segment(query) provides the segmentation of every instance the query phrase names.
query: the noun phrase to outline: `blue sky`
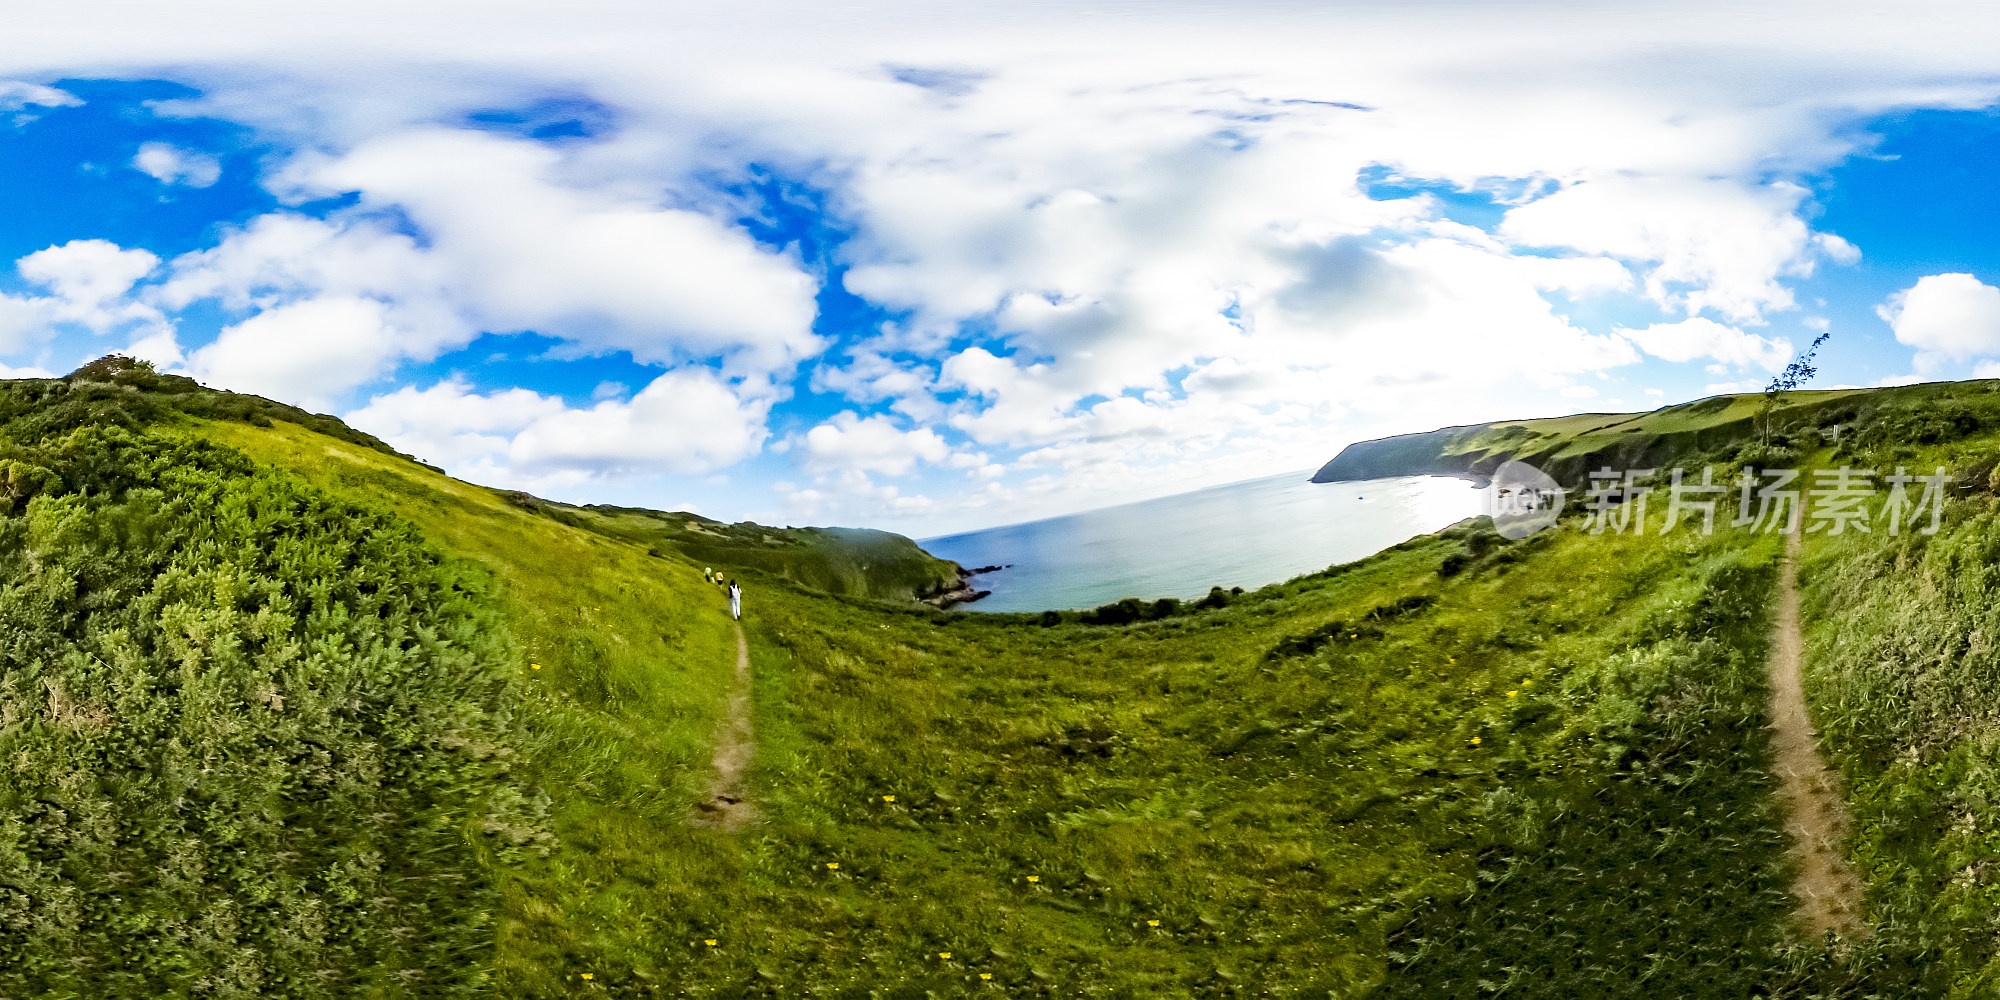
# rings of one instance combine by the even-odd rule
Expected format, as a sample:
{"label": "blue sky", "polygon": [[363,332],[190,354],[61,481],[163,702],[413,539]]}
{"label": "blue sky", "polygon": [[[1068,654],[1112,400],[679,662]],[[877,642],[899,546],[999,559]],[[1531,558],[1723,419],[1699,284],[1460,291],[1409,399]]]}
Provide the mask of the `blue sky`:
{"label": "blue sky", "polygon": [[879,525],[926,536],[1316,466],[1349,440],[1479,419],[1655,406],[1759,386],[1822,330],[1821,386],[2000,375],[2000,62],[1968,41],[1850,17],[1801,35],[1782,10],[1717,43],[1697,7],[1648,8],[1652,22],[1551,15],[1530,4],[1489,25],[1455,7],[1415,5],[1394,13],[1121,5],[1139,21],[974,6],[706,13],[606,4],[560,23],[514,7],[468,28],[463,7],[418,5],[397,45],[358,21],[144,22],[115,35],[51,20],[36,51],[0,53],[0,366],[10,374],[60,373],[102,353],[126,350],[209,382],[334,413],[466,478],[567,500],[695,509],[728,520]]}

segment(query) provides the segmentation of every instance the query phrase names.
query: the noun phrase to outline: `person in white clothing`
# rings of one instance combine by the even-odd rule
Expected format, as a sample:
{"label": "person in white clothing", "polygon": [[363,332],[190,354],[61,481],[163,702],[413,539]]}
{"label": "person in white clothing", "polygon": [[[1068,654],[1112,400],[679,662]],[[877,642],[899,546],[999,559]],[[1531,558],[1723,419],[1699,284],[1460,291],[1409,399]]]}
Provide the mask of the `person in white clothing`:
{"label": "person in white clothing", "polygon": [[737,583],[732,582],[729,586],[729,602],[732,618],[740,620],[741,598],[741,589]]}

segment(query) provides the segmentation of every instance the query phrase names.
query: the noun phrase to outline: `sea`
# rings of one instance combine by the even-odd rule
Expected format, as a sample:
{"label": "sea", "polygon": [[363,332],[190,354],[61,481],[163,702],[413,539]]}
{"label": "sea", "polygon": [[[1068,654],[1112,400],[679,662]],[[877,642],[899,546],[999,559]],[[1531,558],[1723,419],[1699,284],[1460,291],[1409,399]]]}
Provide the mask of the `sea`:
{"label": "sea", "polygon": [[1483,512],[1482,491],[1468,481],[1437,477],[1404,477],[1316,485],[1305,470],[1055,518],[920,540],[926,550],[970,568],[998,565],[1006,568],[973,577],[973,585],[991,595],[960,607],[967,611],[1013,612],[1087,608],[1124,598],[1200,597],[1212,586],[1254,588],[1360,558]]}

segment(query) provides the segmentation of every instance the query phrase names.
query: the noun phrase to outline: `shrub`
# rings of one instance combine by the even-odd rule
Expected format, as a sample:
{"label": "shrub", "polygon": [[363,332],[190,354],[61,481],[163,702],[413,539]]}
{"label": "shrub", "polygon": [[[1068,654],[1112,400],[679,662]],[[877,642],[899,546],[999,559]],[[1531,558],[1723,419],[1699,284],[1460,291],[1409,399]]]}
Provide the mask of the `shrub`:
{"label": "shrub", "polygon": [[1103,605],[1083,613],[1080,618],[1083,623],[1097,625],[1122,625],[1140,620],[1146,611],[1145,606],[1138,598],[1126,598],[1121,600]]}
{"label": "shrub", "polygon": [[29,443],[26,452],[50,476],[20,514],[0,519],[0,719],[0,755],[0,996],[382,996],[397,981],[439,997],[473,993],[494,939],[482,916],[498,899],[467,832],[477,824],[511,851],[540,838],[530,804],[499,777],[509,749],[507,648],[483,602],[484,577],[431,551],[407,524],[339,502],[222,449],[99,426]]}
{"label": "shrub", "polygon": [[1437,572],[1440,577],[1451,577],[1456,575],[1472,562],[1473,556],[1468,552],[1461,550],[1447,555],[1440,562]]}
{"label": "shrub", "polygon": [[1742,444],[1735,454],[1735,462],[1745,467],[1766,468],[1779,468],[1794,467],[1800,458],[1799,453],[1791,447],[1773,442],[1753,441]]}

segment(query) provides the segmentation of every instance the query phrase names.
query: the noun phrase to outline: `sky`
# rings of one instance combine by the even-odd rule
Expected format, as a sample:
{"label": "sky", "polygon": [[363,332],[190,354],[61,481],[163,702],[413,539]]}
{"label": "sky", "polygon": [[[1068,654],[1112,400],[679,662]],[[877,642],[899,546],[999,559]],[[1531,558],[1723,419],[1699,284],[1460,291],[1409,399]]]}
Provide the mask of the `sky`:
{"label": "sky", "polygon": [[1318,466],[1354,439],[1511,417],[1643,409],[1762,386],[1822,331],[1817,387],[2000,376],[2000,51],[2000,14],[1975,5],[1403,4],[868,4],[354,3],[18,4],[0,41],[0,377],[48,376],[116,351],[213,384],[331,413],[465,479],[572,502],[687,509],[729,521],[880,526],[924,538]]}

